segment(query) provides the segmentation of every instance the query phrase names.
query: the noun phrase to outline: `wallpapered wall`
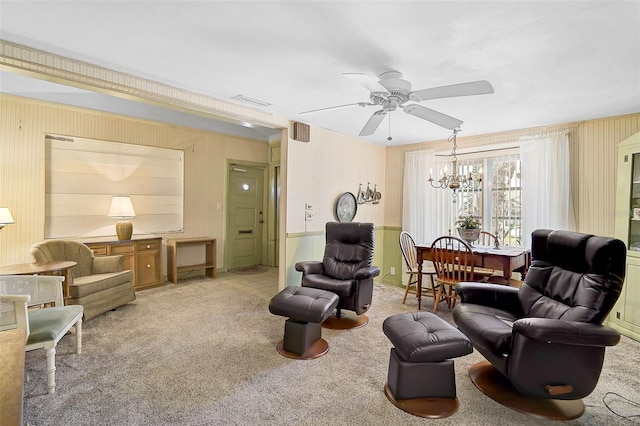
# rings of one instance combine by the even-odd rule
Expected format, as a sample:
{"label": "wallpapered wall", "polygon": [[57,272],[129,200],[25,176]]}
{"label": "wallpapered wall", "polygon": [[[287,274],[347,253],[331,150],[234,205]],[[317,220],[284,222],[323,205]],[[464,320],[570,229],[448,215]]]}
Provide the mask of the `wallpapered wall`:
{"label": "wallpapered wall", "polygon": [[[0,95],[0,195],[2,204],[10,206],[17,223],[0,231],[0,264],[16,263],[29,261],[28,249],[32,243],[44,239],[44,132],[185,150],[185,227],[183,236],[211,236],[219,238],[219,248],[223,240],[223,210],[217,210],[216,205],[224,202],[225,158],[267,163],[268,144],[255,141],[56,105],[5,95]],[[402,182],[405,152],[428,148],[445,151],[451,148],[446,140],[412,145],[385,148],[312,126],[310,143],[301,143],[288,138],[283,146],[283,183],[286,226],[280,233],[285,249],[281,258],[288,284],[296,283],[299,275],[293,268],[294,261],[320,257],[323,247],[324,223],[334,219],[335,199],[343,192],[356,192],[359,183],[376,183],[383,197],[379,205],[360,205],[355,221],[372,221],[376,226],[377,247],[375,263],[382,268],[385,282],[400,284],[403,269],[397,240],[402,224]],[[516,141],[521,137],[557,130],[569,130],[572,167],[573,200],[577,216],[578,231],[613,236],[617,143],[640,131],[640,113],[622,116],[478,136],[457,138],[460,149]],[[305,203],[313,206],[313,221],[304,221]],[[221,248],[218,252],[218,265],[223,266],[224,254]],[[396,276],[389,275],[390,267],[396,267]]]}
{"label": "wallpapered wall", "polygon": [[[613,236],[615,215],[615,191],[617,167],[617,144],[632,135],[640,131],[640,113],[614,117],[526,129],[469,137],[458,137],[457,142],[460,149],[496,144],[516,142],[523,137],[555,131],[569,131],[571,165],[572,195],[578,231],[595,234]],[[386,148],[386,187],[388,195],[385,206],[385,225],[388,230],[384,235],[385,263],[383,272],[387,273],[391,267],[404,268],[397,242],[402,225],[402,213],[403,195],[402,186],[405,153],[425,149],[434,149],[438,151],[448,151],[452,147],[446,139],[440,141]],[[399,284],[403,278],[400,273],[393,276],[386,274],[385,282]]]}
{"label": "wallpapered wall", "polygon": [[[286,204],[287,215],[285,272],[287,285],[298,285],[301,273],[295,271],[294,264],[299,261],[310,260],[321,260],[324,248],[325,226],[326,222],[335,221],[335,203],[340,194],[351,191],[355,196],[360,183],[365,187],[369,181],[372,188],[377,184],[377,189],[383,196],[378,204],[359,204],[354,222],[372,222],[378,229],[384,225],[385,204],[388,196],[385,186],[385,147],[373,144],[312,126],[310,142],[306,143],[289,140],[287,146],[287,197]],[[313,220],[305,221],[305,204],[310,204],[312,208]],[[378,249],[374,261],[377,266],[383,263],[383,250]],[[382,247],[384,235],[378,230],[376,234],[376,247]]]}
{"label": "wallpapered wall", "polygon": [[[457,140],[459,149],[494,144],[516,142],[522,137],[554,131],[569,131],[573,200],[577,218],[577,227],[579,231],[605,235],[614,235],[614,205],[617,153],[617,144],[640,130],[640,113],[622,116],[542,127],[469,137],[460,136]],[[390,226],[402,226],[402,182],[404,170],[404,156],[406,152],[429,148],[444,151],[450,150],[451,146],[446,140],[387,148],[386,186],[389,196],[385,205],[385,225]]]}
{"label": "wallpapered wall", "polygon": [[[217,210],[217,203],[224,205],[226,158],[263,163],[267,162],[268,147],[266,143],[219,134],[177,127],[119,116],[2,95],[0,101],[0,202],[10,208],[16,223],[0,231],[0,264],[30,262],[29,247],[44,238],[45,210],[45,133],[49,133],[183,150],[185,155],[184,192],[184,232],[180,234],[159,235],[167,237],[188,237],[207,236],[216,238],[221,248],[224,240],[224,208]],[[224,266],[224,252],[220,249],[217,253],[217,265]]]}

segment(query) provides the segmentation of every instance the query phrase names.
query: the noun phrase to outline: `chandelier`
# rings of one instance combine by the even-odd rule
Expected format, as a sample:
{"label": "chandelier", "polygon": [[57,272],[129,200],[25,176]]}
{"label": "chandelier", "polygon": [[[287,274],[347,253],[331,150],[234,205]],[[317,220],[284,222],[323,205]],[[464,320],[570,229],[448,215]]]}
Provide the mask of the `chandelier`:
{"label": "chandelier", "polygon": [[461,189],[464,190],[475,190],[480,188],[482,180],[482,173],[474,174],[470,170],[468,174],[462,174],[462,167],[458,166],[456,153],[457,145],[456,139],[457,133],[461,131],[460,127],[456,127],[448,140],[453,143],[453,148],[451,152],[452,160],[452,173],[447,175],[447,168],[445,167],[444,172],[441,172],[441,176],[438,180],[434,180],[432,176],[432,170],[430,170],[430,176],[428,180],[433,188],[447,189],[448,188],[452,190],[452,202],[457,203],[457,191]]}

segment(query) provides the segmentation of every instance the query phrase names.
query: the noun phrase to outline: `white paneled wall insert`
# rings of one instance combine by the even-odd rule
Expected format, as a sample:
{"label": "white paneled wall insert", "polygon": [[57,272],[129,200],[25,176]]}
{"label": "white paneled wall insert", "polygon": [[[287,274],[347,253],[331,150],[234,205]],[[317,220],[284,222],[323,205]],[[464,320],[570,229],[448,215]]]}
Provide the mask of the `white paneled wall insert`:
{"label": "white paneled wall insert", "polygon": [[45,238],[105,236],[113,235],[115,222],[107,217],[112,195],[129,195],[135,207],[134,231],[137,235],[180,231],[183,227],[183,196],[184,152],[180,150],[51,135],[45,137],[45,162],[46,195]]}

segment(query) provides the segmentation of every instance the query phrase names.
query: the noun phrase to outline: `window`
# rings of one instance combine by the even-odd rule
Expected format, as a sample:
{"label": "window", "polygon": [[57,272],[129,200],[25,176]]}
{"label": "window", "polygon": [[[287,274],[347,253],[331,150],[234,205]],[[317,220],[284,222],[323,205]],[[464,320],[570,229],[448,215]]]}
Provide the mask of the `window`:
{"label": "window", "polygon": [[[453,222],[460,216],[472,215],[481,217],[484,230],[496,235],[501,245],[519,246],[522,242],[521,187],[521,164],[519,155],[503,151],[492,152],[497,155],[457,160],[462,174],[484,175],[482,183],[477,189],[462,189],[457,192],[457,200],[454,213]],[[454,229],[454,223],[452,223],[450,229]]]}
{"label": "window", "polygon": [[136,214],[134,221],[134,232],[142,234],[149,234],[181,231],[183,224],[184,153],[180,150],[52,135],[45,135],[45,165],[46,199],[45,238],[91,237],[113,235],[115,222],[107,217],[112,195],[130,195]]}

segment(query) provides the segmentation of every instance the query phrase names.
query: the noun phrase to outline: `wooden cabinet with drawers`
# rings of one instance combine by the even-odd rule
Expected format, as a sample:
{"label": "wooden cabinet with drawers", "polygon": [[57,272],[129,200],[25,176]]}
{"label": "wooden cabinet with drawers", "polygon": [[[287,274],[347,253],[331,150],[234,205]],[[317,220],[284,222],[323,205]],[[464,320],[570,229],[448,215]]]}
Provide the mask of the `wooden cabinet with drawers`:
{"label": "wooden cabinet with drawers", "polygon": [[135,290],[140,290],[162,284],[164,282],[162,276],[161,265],[162,238],[158,237],[135,237],[131,240],[111,240],[99,241],[95,239],[82,241],[86,245],[91,248],[96,256],[103,255],[122,255],[124,258],[124,269],[130,269],[133,274],[133,283]]}

